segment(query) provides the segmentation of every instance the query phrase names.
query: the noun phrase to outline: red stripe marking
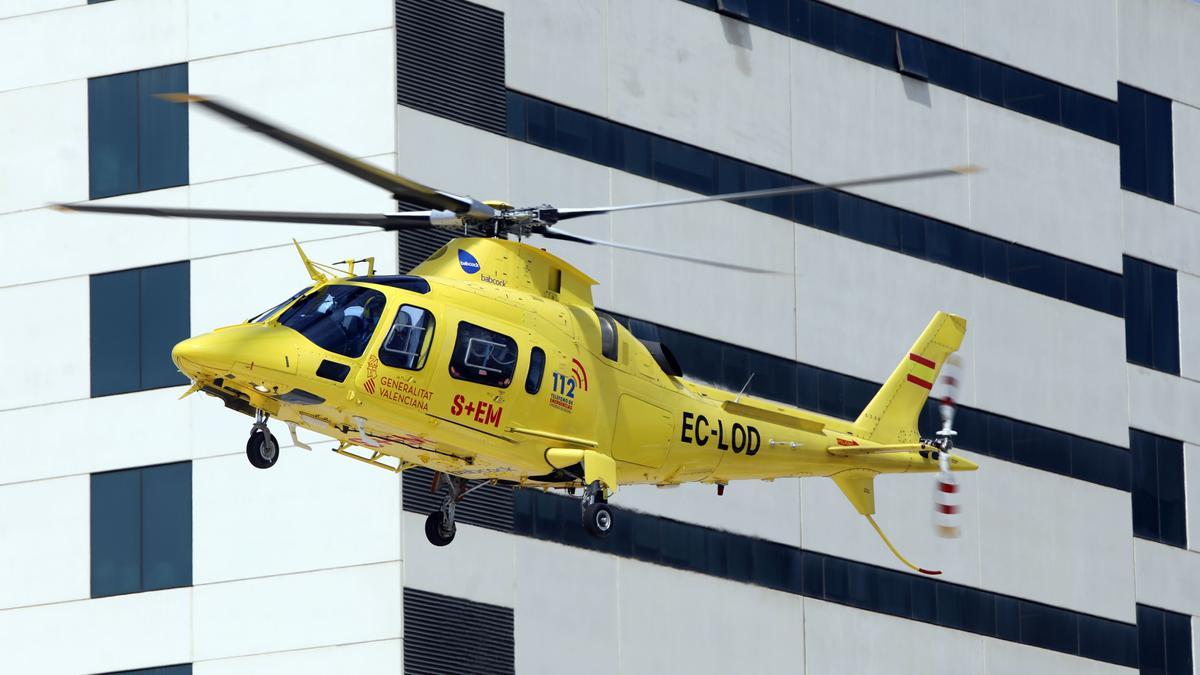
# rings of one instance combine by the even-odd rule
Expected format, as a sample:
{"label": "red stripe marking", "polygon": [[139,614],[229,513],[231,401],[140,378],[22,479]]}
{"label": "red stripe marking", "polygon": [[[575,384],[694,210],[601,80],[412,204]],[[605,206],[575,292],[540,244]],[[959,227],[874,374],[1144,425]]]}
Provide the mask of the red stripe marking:
{"label": "red stripe marking", "polygon": [[940,575],[943,573],[938,570],[930,570],[923,568],[918,568],[918,571],[924,574],[929,575]]}
{"label": "red stripe marking", "polygon": [[952,483],[939,482],[939,487],[940,491],[948,493],[953,493],[957,492],[957,485]]}
{"label": "red stripe marking", "polygon": [[929,359],[914,353],[909,353],[909,359],[915,362],[925,366],[932,369],[936,366],[935,362]]}
{"label": "red stripe marking", "polygon": [[907,377],[907,381],[920,385],[928,390],[932,390],[932,383],[931,383],[912,374],[908,374]]}
{"label": "red stripe marking", "polygon": [[946,505],[939,504],[937,507],[937,511],[946,514],[952,515],[958,512],[958,507],[954,505]]}

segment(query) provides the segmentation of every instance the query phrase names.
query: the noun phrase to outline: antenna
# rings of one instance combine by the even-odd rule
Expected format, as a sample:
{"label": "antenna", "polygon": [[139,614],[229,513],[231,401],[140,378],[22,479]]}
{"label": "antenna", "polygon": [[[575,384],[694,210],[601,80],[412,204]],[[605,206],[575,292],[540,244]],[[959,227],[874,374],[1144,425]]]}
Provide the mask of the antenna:
{"label": "antenna", "polygon": [[752,372],[744,385],[738,393],[734,400],[734,404],[740,402],[740,396],[745,392],[753,378],[755,374]]}

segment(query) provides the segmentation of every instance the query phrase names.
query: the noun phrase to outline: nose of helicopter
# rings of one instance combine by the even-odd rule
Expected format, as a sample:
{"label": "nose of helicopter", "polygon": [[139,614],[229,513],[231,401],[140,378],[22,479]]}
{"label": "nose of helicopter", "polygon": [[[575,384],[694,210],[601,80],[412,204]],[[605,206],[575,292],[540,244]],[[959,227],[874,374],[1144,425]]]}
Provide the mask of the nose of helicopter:
{"label": "nose of helicopter", "polygon": [[172,349],[172,359],[180,371],[196,380],[201,371],[222,372],[230,370],[234,362],[233,356],[226,347],[226,341],[215,339],[215,334],[208,334],[187,339],[180,342]]}

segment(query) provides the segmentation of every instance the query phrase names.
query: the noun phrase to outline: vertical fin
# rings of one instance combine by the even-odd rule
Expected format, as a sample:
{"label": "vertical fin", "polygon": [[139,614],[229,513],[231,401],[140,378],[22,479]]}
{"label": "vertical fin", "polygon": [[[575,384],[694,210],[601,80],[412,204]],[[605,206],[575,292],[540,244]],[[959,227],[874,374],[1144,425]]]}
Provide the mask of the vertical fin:
{"label": "vertical fin", "polygon": [[920,439],[917,427],[917,419],[947,357],[960,348],[966,329],[966,319],[943,312],[938,312],[872,400],[856,420],[854,431],[856,436],[882,444],[913,443]]}

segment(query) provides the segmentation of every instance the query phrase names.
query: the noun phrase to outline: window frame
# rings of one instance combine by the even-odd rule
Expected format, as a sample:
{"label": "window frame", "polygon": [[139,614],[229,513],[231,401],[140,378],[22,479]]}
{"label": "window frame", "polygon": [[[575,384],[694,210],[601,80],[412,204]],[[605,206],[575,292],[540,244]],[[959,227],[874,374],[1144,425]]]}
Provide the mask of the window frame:
{"label": "window frame", "polygon": [[601,352],[604,357],[614,362],[619,362],[620,350],[619,351],[620,336],[616,320],[611,316],[603,312],[596,310],[600,331]]}
{"label": "window frame", "polygon": [[[512,383],[520,364],[519,353],[519,344],[516,339],[511,336],[487,327],[464,320],[459,320],[457,325],[454,345],[448,363],[448,372],[453,379],[469,382],[483,386],[507,389]],[[473,367],[467,363],[466,358],[470,352],[470,340],[475,340],[475,337],[468,337],[468,347],[463,351],[461,364],[459,360],[459,350],[463,335],[464,327],[474,328],[509,341],[512,345],[502,345],[510,347],[514,355],[512,365],[500,382],[493,382],[489,380],[483,380],[476,376],[468,375],[468,368]],[[456,366],[463,369],[461,374],[456,372]],[[478,368],[487,369],[486,361],[483,366],[474,366]],[[490,352],[488,358],[491,358]]]}
{"label": "window frame", "polygon": [[[416,372],[422,370],[428,360],[432,347],[436,329],[436,318],[433,312],[421,306],[403,302],[397,309],[392,324],[381,341],[377,353],[381,363],[386,366]],[[428,324],[420,327],[421,330],[425,331],[418,346],[415,368],[389,362],[385,357],[385,352],[408,355],[406,353],[388,349],[387,345],[397,327],[397,322],[401,316],[408,316],[404,311],[405,306],[421,311],[428,320]],[[415,323],[409,325],[410,330],[416,327]]]}

